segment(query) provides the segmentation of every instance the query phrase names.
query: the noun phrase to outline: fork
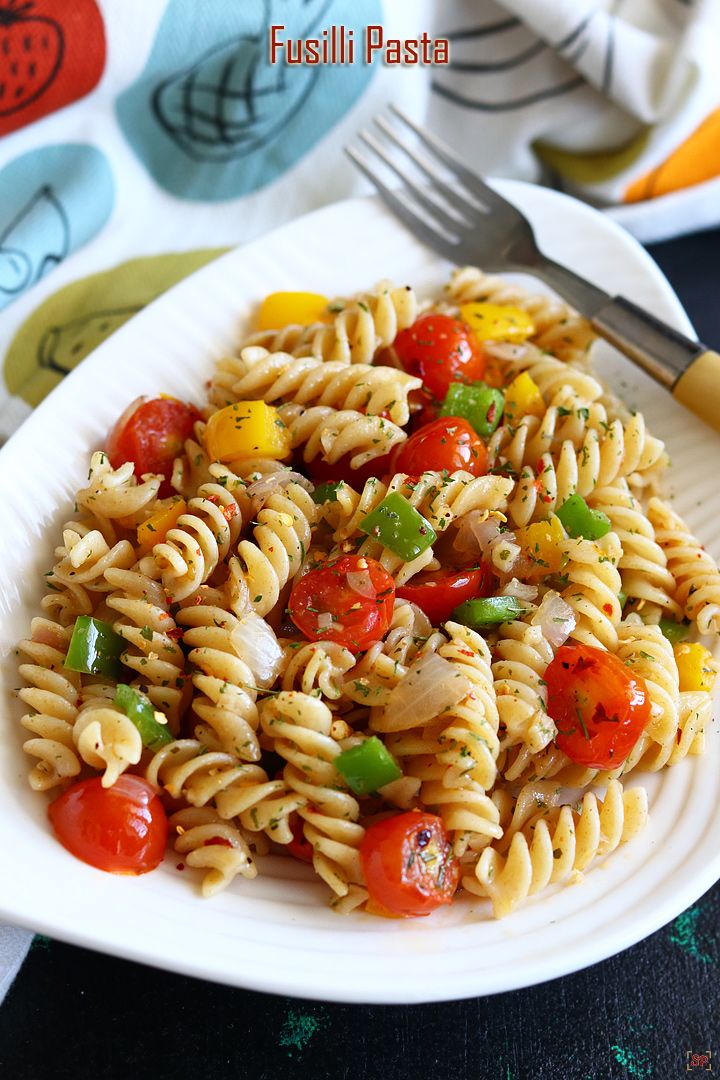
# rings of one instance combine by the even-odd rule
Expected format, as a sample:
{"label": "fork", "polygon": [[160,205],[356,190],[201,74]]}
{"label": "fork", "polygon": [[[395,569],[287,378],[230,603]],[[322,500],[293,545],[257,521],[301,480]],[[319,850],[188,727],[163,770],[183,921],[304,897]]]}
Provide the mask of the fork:
{"label": "fork", "polygon": [[[349,145],[345,152],[378,190],[385,202],[416,236],[455,264],[475,263],[486,270],[529,272],[550,286],[589,320],[593,329],[671,392],[676,399],[716,429],[720,431],[720,355],[697,341],[692,340],[622,296],[614,297],[545,255],[538,247],[531,225],[522,213],[463,163],[447,145],[390,104],[389,110],[399,127],[382,115],[373,119],[384,140],[367,130],[358,134],[370,156]],[[378,175],[377,158],[401,180],[401,187],[391,187]]]}

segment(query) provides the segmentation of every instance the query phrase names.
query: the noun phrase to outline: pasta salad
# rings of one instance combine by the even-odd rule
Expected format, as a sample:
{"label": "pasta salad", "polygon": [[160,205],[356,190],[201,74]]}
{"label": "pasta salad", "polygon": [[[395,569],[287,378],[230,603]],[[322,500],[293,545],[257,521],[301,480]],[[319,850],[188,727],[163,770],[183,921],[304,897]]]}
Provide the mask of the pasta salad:
{"label": "pasta salad", "polygon": [[96,453],[46,579],[49,591],[19,650],[31,788],[52,794],[48,817],[59,840],[72,854],[105,871],[138,874],[156,869],[171,844],[178,866],[196,871],[205,897],[258,872],[258,858],[271,853],[305,861],[326,884],[332,908],[390,917],[425,916],[465,892],[487,899],[499,918],[551,884],[577,882],[590,865],[636,835],[647,820],[647,795],[635,773],[659,770],[703,751],[718,664],[696,636],[720,633],[720,570],[658,491],[668,461],[663,443],[592,373],[590,325],[567,306],[471,268],[457,269],[440,297],[420,303],[412,289],[383,283],[370,293],[339,301],[309,293],[275,293],[261,301],[253,334],[216,366],[202,407],[161,395],[131,403]]}

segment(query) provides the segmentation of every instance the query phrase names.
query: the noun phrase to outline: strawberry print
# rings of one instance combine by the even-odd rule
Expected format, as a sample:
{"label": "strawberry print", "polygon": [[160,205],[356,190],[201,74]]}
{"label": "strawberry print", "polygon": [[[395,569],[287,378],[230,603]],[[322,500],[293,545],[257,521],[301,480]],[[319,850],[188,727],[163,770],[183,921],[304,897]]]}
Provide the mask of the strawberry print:
{"label": "strawberry print", "polygon": [[0,135],[6,134],[85,96],[98,82],[105,63],[105,37],[103,21],[95,0],[75,0],[70,4],[65,0],[0,0]]}

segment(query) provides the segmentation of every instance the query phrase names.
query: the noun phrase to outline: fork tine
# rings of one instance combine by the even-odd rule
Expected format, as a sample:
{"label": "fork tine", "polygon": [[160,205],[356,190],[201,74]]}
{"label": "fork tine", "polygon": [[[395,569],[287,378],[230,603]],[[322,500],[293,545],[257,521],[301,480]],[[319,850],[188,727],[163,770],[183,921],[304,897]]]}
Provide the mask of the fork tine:
{"label": "fork tine", "polygon": [[403,221],[414,234],[421,236],[429,245],[449,259],[455,261],[456,251],[455,244],[449,239],[433,229],[424,221],[391,189],[376,175],[372,168],[358,152],[351,146],[345,146],[345,152],[365,176],[377,189],[384,200],[398,217]]}
{"label": "fork tine", "polygon": [[401,180],[412,194],[415,201],[432,216],[435,222],[439,222],[445,230],[458,235],[458,230],[466,228],[470,222],[463,222],[448,214],[434,200],[430,199],[416,183],[393,159],[377,141],[367,132],[360,132],[359,136],[362,140]]}
{"label": "fork tine", "polygon": [[476,221],[478,213],[484,213],[485,210],[461,195],[450,186],[428,160],[402,140],[399,133],[387,120],[383,115],[374,117],[374,122],[391,142],[396,147],[409,157],[440,193],[444,199],[465,215]]}
{"label": "fork tine", "polygon": [[512,214],[515,218],[524,218],[514,206],[496,192],[475,173],[466,167],[460,158],[443,142],[410,119],[390,102],[389,108],[395,116],[415,133],[422,143],[444,163],[487,207],[503,211],[508,215]]}

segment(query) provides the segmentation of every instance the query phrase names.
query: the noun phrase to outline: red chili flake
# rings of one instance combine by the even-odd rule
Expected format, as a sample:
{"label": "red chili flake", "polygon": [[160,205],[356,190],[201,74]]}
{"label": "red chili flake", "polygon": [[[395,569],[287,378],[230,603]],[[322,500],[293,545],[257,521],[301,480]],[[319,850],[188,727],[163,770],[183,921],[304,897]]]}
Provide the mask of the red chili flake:
{"label": "red chili flake", "polygon": [[609,615],[613,615],[613,609],[612,604],[608,603],[604,603],[602,607],[603,612]]}
{"label": "red chili flake", "polygon": [[184,631],[182,627],[175,627],[166,632],[167,636],[173,640],[178,641],[182,638]]}
{"label": "red chili flake", "polygon": [[467,657],[475,658],[475,654],[472,650],[466,649],[459,649],[458,652],[462,655],[469,656]]}
{"label": "red chili flake", "polygon": [[216,505],[219,503],[219,497],[217,494],[206,495],[206,499]]}
{"label": "red chili flake", "polygon": [[236,504],[233,503],[222,508],[222,513],[225,518],[228,522],[232,520],[238,513],[238,508]]}
{"label": "red chili flake", "polygon": [[197,606],[201,605],[203,601],[202,597],[198,595],[199,596],[196,596],[194,601],[194,605]]}
{"label": "red chili flake", "polygon": [[180,871],[183,871],[184,869],[185,868],[183,863],[180,863],[176,864],[176,869]]}

